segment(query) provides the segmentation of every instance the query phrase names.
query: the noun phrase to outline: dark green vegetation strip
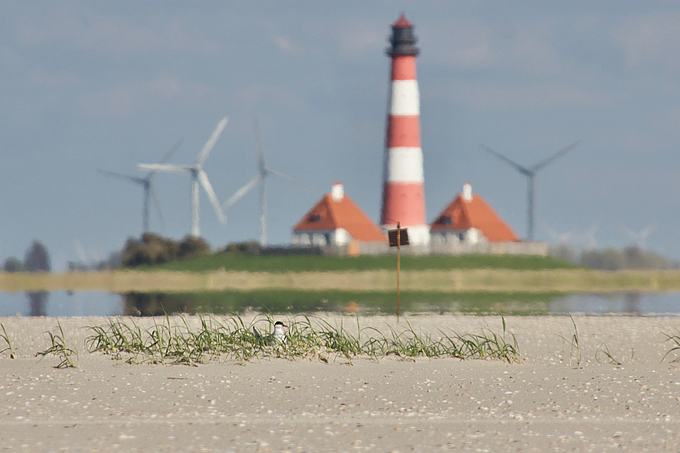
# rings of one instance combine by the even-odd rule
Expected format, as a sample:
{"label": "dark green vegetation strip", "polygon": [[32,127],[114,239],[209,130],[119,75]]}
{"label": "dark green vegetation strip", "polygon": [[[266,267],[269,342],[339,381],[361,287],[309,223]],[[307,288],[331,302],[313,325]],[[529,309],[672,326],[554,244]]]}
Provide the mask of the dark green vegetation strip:
{"label": "dark green vegetation strip", "polygon": [[[158,316],[167,313],[185,313],[192,314],[209,313],[234,315],[251,311],[266,313],[307,313],[322,312],[377,314],[396,314],[396,292],[362,292],[329,290],[319,291],[273,290],[235,291],[228,290],[185,293],[172,293],[154,292],[150,293],[130,292],[123,294],[125,305],[124,311],[126,315]],[[456,312],[471,313],[548,314],[548,304],[556,298],[565,296],[560,293],[514,293],[464,292],[456,293],[434,292],[413,292],[409,291],[400,293],[401,312],[422,313],[449,313]]]}
{"label": "dark green vegetation strip", "polygon": [[[396,256],[391,255],[350,257],[346,256],[324,256],[302,255],[276,256],[256,256],[241,254],[230,254],[225,253],[206,256],[186,261],[177,261],[153,267],[137,267],[138,270],[166,270],[199,272],[214,271],[223,268],[228,271],[267,272],[283,273],[288,272],[331,271],[346,271],[391,270],[396,268]],[[475,255],[443,255],[439,256],[425,255],[401,255],[401,266],[403,270],[492,269],[535,270],[558,269],[575,269],[576,265],[549,257],[508,255]]]}

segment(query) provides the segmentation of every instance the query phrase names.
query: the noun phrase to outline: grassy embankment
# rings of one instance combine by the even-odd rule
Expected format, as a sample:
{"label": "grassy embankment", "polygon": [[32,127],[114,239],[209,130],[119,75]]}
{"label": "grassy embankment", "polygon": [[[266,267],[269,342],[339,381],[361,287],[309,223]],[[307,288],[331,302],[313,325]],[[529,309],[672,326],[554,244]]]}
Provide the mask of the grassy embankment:
{"label": "grassy embankment", "polygon": [[[326,292],[330,291],[392,293],[395,288],[396,257],[391,256],[330,257],[326,256],[257,256],[219,254],[188,261],[169,263],[165,265],[124,271],[54,274],[0,273],[0,291],[100,290],[112,292],[145,291],[187,292],[194,291],[311,291]],[[403,292],[458,293],[468,292],[545,293],[651,291],[680,291],[680,271],[632,271],[604,272],[585,269],[547,257],[525,256],[410,256],[402,256],[401,288]]]}

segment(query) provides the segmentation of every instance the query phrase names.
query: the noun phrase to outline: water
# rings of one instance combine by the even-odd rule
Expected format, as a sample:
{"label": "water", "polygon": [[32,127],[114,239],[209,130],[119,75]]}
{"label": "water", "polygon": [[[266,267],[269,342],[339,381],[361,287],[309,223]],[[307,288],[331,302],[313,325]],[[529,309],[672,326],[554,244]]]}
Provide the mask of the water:
{"label": "water", "polygon": [[113,316],[123,314],[124,303],[122,298],[119,294],[96,291],[73,292],[57,291],[49,293],[26,293],[20,292],[14,293],[0,292],[0,316],[39,316],[62,317],[85,316]]}
{"label": "water", "polygon": [[[283,291],[223,292],[175,294],[157,293],[130,293],[123,295],[98,291],[72,292],[57,291],[50,293],[12,293],[0,292],[0,316],[41,316],[58,317],[136,315],[160,315],[165,312],[235,314],[251,311],[269,313],[308,313],[321,312],[373,314],[393,314],[396,310],[394,293],[310,292]],[[401,293],[401,312],[434,313],[538,314],[544,315],[565,313],[651,315],[680,315],[680,292],[658,293],[578,294],[566,295],[521,293],[515,294],[468,293],[458,294]]]}

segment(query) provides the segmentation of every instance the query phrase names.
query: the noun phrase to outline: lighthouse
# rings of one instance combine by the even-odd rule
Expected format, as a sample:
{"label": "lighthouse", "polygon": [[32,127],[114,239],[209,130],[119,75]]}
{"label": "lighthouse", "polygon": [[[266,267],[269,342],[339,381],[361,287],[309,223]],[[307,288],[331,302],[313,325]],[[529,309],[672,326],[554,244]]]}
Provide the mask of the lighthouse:
{"label": "lighthouse", "polygon": [[429,227],[426,221],[424,186],[423,159],[420,134],[420,111],[419,92],[416,71],[416,57],[419,52],[413,32],[413,25],[402,15],[392,26],[391,46],[386,50],[391,59],[391,82],[388,105],[389,109],[384,156],[381,226],[384,230],[394,228],[399,223],[402,228],[408,228],[411,245],[428,245],[430,240]]}

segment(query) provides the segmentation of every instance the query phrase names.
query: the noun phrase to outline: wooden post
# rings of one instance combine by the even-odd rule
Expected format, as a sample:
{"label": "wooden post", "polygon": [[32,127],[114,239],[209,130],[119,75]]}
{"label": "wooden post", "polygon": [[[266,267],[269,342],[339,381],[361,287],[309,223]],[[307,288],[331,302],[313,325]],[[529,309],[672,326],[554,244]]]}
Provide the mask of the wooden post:
{"label": "wooden post", "polygon": [[409,241],[407,228],[402,229],[399,222],[397,222],[397,228],[388,231],[388,235],[390,247],[397,247],[397,307],[396,305],[397,322],[399,322],[400,312],[400,253],[401,245],[409,245]]}
{"label": "wooden post", "polygon": [[400,307],[400,249],[401,235],[400,222],[397,225],[397,302],[396,309],[397,323],[399,323]]}

